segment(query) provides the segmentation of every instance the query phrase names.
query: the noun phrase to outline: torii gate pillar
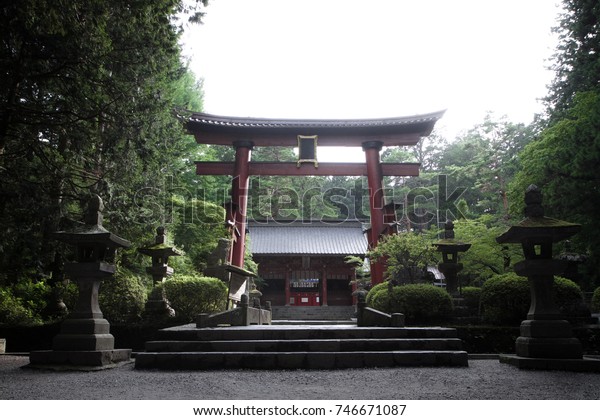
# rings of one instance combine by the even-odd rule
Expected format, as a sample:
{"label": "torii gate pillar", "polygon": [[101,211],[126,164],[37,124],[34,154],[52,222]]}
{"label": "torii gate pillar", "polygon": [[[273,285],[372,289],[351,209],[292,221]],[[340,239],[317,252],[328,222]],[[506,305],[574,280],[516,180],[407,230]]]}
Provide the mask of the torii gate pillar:
{"label": "torii gate pillar", "polygon": [[246,228],[246,220],[249,180],[249,165],[253,143],[249,141],[237,141],[232,143],[236,151],[231,195],[234,206],[233,223],[234,221],[234,235],[232,249],[231,264],[240,268],[244,267],[245,244]]}
{"label": "torii gate pillar", "polygon": [[[382,148],[382,142],[376,141],[369,141],[362,143],[362,147],[365,153],[367,170],[367,176],[369,191],[370,221],[371,227],[368,240],[370,249],[374,249],[377,245],[384,226],[384,213],[383,176],[380,160],[380,155],[379,153]],[[373,285],[383,282],[384,266],[379,262],[370,261],[371,271],[371,282]]]}

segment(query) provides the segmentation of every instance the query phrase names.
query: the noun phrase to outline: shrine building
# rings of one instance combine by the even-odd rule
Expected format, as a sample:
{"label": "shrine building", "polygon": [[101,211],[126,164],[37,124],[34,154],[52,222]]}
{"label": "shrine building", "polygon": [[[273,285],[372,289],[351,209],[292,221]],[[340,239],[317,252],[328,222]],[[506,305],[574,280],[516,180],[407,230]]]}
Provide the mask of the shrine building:
{"label": "shrine building", "polygon": [[355,289],[355,267],[345,262],[345,258],[351,255],[364,258],[368,248],[368,244],[363,223],[355,220],[343,221],[284,221],[272,220],[266,221],[253,221],[248,224],[251,251],[254,259],[258,264],[258,275],[265,283],[261,288],[263,302],[270,301],[273,306],[349,306],[354,304],[352,294]]}

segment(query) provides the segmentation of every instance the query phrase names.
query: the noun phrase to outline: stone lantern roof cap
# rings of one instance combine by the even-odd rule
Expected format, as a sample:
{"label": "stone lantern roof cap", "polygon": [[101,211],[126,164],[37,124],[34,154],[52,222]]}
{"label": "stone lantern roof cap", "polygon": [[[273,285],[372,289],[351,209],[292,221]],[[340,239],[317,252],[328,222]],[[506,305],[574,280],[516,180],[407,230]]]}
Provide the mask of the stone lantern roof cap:
{"label": "stone lantern roof cap", "polygon": [[526,218],[516,225],[511,227],[508,231],[496,238],[497,243],[521,243],[525,240],[540,239],[550,239],[553,243],[567,239],[580,231],[581,225],[545,217],[540,218]]}
{"label": "stone lantern roof cap", "polygon": [[468,250],[471,246],[471,244],[455,240],[456,239],[442,239],[432,244],[432,245],[437,246],[439,251],[453,251],[464,252]]}
{"label": "stone lantern roof cap", "polygon": [[445,252],[464,252],[468,250],[472,244],[459,241],[455,239],[454,228],[454,224],[451,220],[447,220],[444,226],[444,238],[439,240],[431,245],[437,246],[438,251]]}
{"label": "stone lantern roof cap", "polygon": [[102,219],[103,202],[99,196],[93,195],[88,203],[88,208],[84,217],[84,223],[70,231],[60,231],[53,234],[54,238],[62,242],[75,245],[94,244],[103,245],[109,248],[116,248],[120,247],[127,248],[131,247],[131,242],[110,232],[102,226]]}
{"label": "stone lantern roof cap", "polygon": [[108,231],[101,226],[95,225],[85,225],[76,228],[71,232],[63,231],[56,232],[52,235],[56,240],[73,245],[86,244],[100,244],[110,248],[116,248],[120,247],[127,248],[131,246],[132,243]]}
{"label": "stone lantern roof cap", "polygon": [[165,244],[154,244],[138,249],[139,253],[153,257],[156,256],[179,256],[183,255],[183,252],[178,250],[176,247]]}
{"label": "stone lantern roof cap", "polygon": [[497,243],[523,243],[524,241],[539,240],[550,240],[553,242],[558,242],[567,239],[580,231],[581,225],[543,216],[545,215],[541,203],[542,198],[541,193],[538,187],[534,185],[530,185],[526,191],[525,196],[525,218],[516,225],[511,227],[508,231],[496,238]]}
{"label": "stone lantern roof cap", "polygon": [[157,257],[161,256],[165,257],[176,256],[180,256],[184,254],[183,251],[178,250],[177,248],[166,243],[167,238],[166,231],[164,226],[160,226],[156,229],[157,235],[155,238],[155,243],[138,249],[139,253],[153,257]]}

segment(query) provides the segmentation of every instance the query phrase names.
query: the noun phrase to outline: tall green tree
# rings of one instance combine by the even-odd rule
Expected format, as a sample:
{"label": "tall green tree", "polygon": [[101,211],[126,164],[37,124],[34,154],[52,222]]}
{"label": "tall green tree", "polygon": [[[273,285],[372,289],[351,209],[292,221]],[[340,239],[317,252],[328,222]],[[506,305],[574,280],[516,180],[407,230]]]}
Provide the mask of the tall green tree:
{"label": "tall green tree", "polygon": [[495,214],[501,217],[507,215],[509,206],[507,197],[508,185],[519,168],[518,154],[526,144],[533,140],[533,127],[509,122],[506,117],[496,118],[488,113],[482,123],[476,125],[455,141],[447,146],[439,163],[440,171],[449,175],[457,185],[466,188],[463,198],[467,201],[469,209],[476,214]]}
{"label": "tall green tree", "polygon": [[0,171],[3,181],[0,185],[0,267],[5,283],[17,283],[22,276],[44,278],[53,266],[56,247],[50,236],[53,231],[70,228],[80,220],[83,204],[91,192],[103,196],[106,206],[105,217],[110,228],[124,237],[146,241],[154,235],[148,225],[164,222],[168,209],[163,199],[169,195],[164,186],[166,177],[179,175],[185,162],[181,153],[191,146],[174,111],[175,105],[185,108],[199,105],[197,99],[178,94],[178,89],[192,87],[181,58],[178,43],[181,28],[175,17],[186,11],[188,17],[199,18],[199,3],[174,0],[149,1],[83,0],[66,1],[25,0],[17,2],[3,2],[0,15]]}
{"label": "tall green tree", "polygon": [[560,17],[559,25],[553,30],[559,35],[559,42],[554,55],[552,68],[556,74],[550,86],[550,93],[546,99],[548,107],[547,113],[552,122],[559,121],[574,103],[575,97],[578,92],[597,91],[600,86],[600,5],[597,1],[589,0],[562,0],[563,12]]}
{"label": "tall green tree", "polygon": [[579,0],[563,0],[563,13],[556,31],[559,35],[559,43],[553,58],[555,77],[549,88],[550,92],[546,101],[547,109],[544,129],[537,140],[528,145],[520,157],[522,168],[509,190],[514,213],[520,213],[523,206],[523,196],[525,188],[532,183],[542,188],[547,215],[581,223],[584,227],[581,232],[573,238],[577,251],[589,254],[588,267],[590,279],[599,279],[597,268],[600,263],[600,222],[597,211],[600,201],[596,169],[600,164],[600,54],[600,5],[597,1]]}
{"label": "tall green tree", "polygon": [[591,254],[589,262],[593,277],[597,275],[596,271],[600,260],[600,218],[598,212],[600,205],[600,174],[595,170],[600,164],[600,92],[584,92],[576,95],[573,105],[563,118],[543,131],[538,140],[528,146],[521,155],[522,168],[511,185],[511,199],[514,213],[521,213],[524,206],[523,200],[524,192],[528,185],[535,184],[542,189],[547,216],[555,217],[582,224],[584,228],[573,238],[577,251]]}

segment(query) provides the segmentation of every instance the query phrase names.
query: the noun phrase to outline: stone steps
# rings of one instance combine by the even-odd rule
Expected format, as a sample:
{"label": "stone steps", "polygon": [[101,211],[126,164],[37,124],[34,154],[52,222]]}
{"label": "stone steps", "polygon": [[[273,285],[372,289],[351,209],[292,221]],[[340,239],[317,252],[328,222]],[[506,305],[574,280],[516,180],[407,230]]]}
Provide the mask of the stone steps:
{"label": "stone steps", "polygon": [[224,369],[323,369],[406,366],[468,366],[467,353],[461,350],[462,342],[457,338],[456,329],[438,327],[430,328],[410,328],[358,327],[354,325],[256,325],[245,327],[198,328],[192,324],[170,328],[159,331],[156,341],[146,342],[146,351],[136,354],[136,368],[142,369],[195,370]]}
{"label": "stone steps", "polygon": [[299,320],[292,319],[288,320],[272,320],[271,325],[276,325],[274,326],[281,325],[356,325],[356,319],[350,320]]}
{"label": "stone steps", "polygon": [[272,319],[275,320],[349,320],[355,316],[356,309],[352,306],[272,306]]}
{"label": "stone steps", "polygon": [[354,325],[255,325],[238,327],[196,328],[194,323],[188,325],[160,330],[157,334],[157,340],[162,341],[170,340],[189,341],[256,340],[303,340],[326,339],[373,339],[396,338],[457,338],[457,333],[454,328],[438,327],[358,327]]}
{"label": "stone steps", "polygon": [[437,338],[393,338],[391,339],[331,339],[309,340],[259,340],[203,341],[154,341],[146,343],[146,352],[341,352],[419,350],[462,350],[462,340],[455,338],[447,338],[443,339]]}
{"label": "stone steps", "polygon": [[197,352],[141,353],[137,355],[135,367],[139,369],[149,368],[171,370],[210,370],[233,369],[331,369],[377,367],[418,366],[460,366],[464,367],[468,365],[467,353],[463,351],[374,351],[372,352],[254,352],[250,353],[238,352]]}

